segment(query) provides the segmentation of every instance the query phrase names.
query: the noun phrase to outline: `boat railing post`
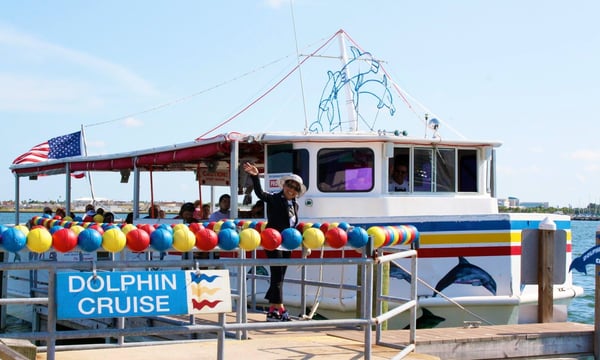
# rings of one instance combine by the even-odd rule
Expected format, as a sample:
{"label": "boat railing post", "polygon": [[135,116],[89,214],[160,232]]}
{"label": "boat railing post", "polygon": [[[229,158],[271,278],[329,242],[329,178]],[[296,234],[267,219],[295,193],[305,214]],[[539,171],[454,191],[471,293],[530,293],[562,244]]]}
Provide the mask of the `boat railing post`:
{"label": "boat railing post", "polygon": [[[599,329],[600,319],[600,287],[599,289],[600,281],[600,263],[596,262],[595,269],[595,300],[594,323],[594,359],[600,359],[600,333]],[[596,237],[596,245],[600,245],[600,226],[598,226],[596,230],[595,239]]]}
{"label": "boat railing post", "polygon": [[546,217],[539,225],[538,267],[538,323],[547,323],[553,321],[553,296],[554,252],[554,241],[556,230],[556,224],[550,219]]}

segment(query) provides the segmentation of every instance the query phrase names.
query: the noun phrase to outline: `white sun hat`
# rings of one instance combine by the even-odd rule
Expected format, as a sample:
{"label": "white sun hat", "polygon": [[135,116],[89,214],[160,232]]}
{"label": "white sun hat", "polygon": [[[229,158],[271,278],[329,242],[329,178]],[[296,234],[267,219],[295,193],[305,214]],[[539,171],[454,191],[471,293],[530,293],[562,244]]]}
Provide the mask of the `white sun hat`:
{"label": "white sun hat", "polygon": [[301,189],[299,193],[298,192],[298,197],[301,197],[307,191],[306,187],[303,183],[303,181],[301,177],[295,174],[291,174],[289,175],[285,175],[278,179],[278,183],[281,188],[283,188],[285,182],[289,180],[293,181],[299,184]]}

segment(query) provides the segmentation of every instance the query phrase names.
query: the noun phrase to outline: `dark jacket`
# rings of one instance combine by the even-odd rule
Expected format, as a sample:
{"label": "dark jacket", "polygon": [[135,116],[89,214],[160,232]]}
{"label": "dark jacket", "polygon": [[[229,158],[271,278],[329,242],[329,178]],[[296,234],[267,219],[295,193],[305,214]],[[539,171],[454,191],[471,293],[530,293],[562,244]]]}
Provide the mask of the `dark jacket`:
{"label": "dark jacket", "polygon": [[[263,200],[266,204],[267,214],[267,228],[272,228],[277,230],[280,232],[290,227],[290,211],[288,201],[283,194],[283,190],[275,193],[270,193],[263,191],[260,181],[258,176],[251,176],[255,193],[259,199]],[[292,200],[294,213],[296,216],[296,220],[294,227],[298,224],[298,205],[295,199]]]}

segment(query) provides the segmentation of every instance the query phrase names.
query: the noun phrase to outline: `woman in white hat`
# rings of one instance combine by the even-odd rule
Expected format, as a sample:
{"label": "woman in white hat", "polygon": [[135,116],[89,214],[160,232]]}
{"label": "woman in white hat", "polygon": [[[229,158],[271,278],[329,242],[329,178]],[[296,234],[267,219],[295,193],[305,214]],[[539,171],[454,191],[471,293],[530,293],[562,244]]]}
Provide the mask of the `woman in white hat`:
{"label": "woman in white hat", "polygon": [[[295,200],[306,192],[306,188],[301,177],[295,174],[287,175],[280,178],[279,183],[282,189],[274,193],[270,193],[263,191],[260,183],[258,169],[253,165],[249,163],[243,163],[243,170],[250,175],[253,183],[254,191],[258,198],[265,202],[267,211],[267,228],[272,228],[280,232],[289,227],[295,227],[298,223],[298,205]],[[290,321],[289,315],[283,303],[283,283],[287,266],[270,266],[270,285],[265,297],[271,304],[267,316],[267,321]],[[267,258],[290,258],[292,252],[285,250],[265,250]]]}

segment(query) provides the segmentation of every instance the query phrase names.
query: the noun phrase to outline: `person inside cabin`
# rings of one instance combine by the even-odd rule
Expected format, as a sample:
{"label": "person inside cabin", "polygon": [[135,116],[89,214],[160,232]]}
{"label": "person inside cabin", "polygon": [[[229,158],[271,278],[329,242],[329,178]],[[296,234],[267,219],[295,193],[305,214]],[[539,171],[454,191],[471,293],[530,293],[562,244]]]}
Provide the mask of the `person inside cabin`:
{"label": "person inside cabin", "polygon": [[105,212],[103,216],[103,219],[104,223],[114,223],[115,218],[114,217],[114,213],[110,212]]}
{"label": "person inside cabin", "polygon": [[185,202],[181,207],[179,213],[175,218],[178,219],[182,219],[184,223],[188,224],[193,223],[197,223],[198,221],[193,216],[195,208],[194,204],[190,202]]}
{"label": "person inside cabin", "polygon": [[56,216],[60,219],[64,219],[66,216],[66,212],[64,208],[58,207],[55,212],[55,216]]}
{"label": "person inside cabin", "polygon": [[162,219],[166,218],[166,214],[164,210],[160,209],[159,212],[159,218]]}
{"label": "person inside cabin", "polygon": [[127,224],[133,224],[133,212],[129,212],[126,217],[124,222]]}
{"label": "person inside cabin", "polygon": [[264,202],[263,200],[259,200],[252,206],[251,211],[251,217],[254,218],[263,218],[264,216]]}
{"label": "person inside cabin", "polygon": [[43,217],[50,218],[54,217],[53,216],[53,210],[49,207],[44,207],[43,212]]}
{"label": "person inside cabin", "polygon": [[193,217],[198,221],[202,220],[203,218],[203,212],[202,205],[200,200],[196,200],[194,203],[194,210]]}
{"label": "person inside cabin", "polygon": [[409,187],[408,178],[409,173],[408,171],[408,167],[405,163],[395,160],[391,171],[390,177],[391,177],[388,188],[388,192],[404,192],[408,191]]}
{"label": "person inside cabin", "polygon": [[209,222],[215,221],[215,222],[220,220],[229,219],[230,217],[230,208],[231,198],[229,194],[224,194],[219,197],[219,209],[211,214],[208,220]]}
{"label": "person inside cabin", "polygon": [[91,222],[95,221],[93,219],[96,214],[96,212],[95,208],[93,204],[87,204],[85,208],[85,214],[82,220],[84,221],[82,222]]}
{"label": "person inside cabin", "polygon": [[[244,171],[250,175],[253,183],[253,189],[258,198],[266,203],[267,211],[267,228],[271,228],[281,232],[287,228],[294,227],[298,224],[298,206],[296,199],[300,197],[306,192],[306,188],[301,177],[295,174],[283,176],[279,179],[280,191],[271,193],[263,191],[261,185],[259,177],[259,171],[255,165],[245,162],[243,166]],[[270,285],[265,297],[269,302],[269,310],[266,316],[266,321],[290,321],[289,315],[284,305],[283,296],[283,284],[287,266],[270,266]],[[289,259],[291,256],[291,251],[280,247],[273,250],[265,250],[267,258],[284,258]]]}
{"label": "person inside cabin", "polygon": [[149,219],[152,218],[160,218],[160,213],[161,209],[159,205],[158,204],[154,204],[148,208],[148,215],[143,218]]}
{"label": "person inside cabin", "polygon": [[207,204],[202,205],[202,220],[208,220],[209,217],[211,212],[211,208],[210,204],[206,203]]}

